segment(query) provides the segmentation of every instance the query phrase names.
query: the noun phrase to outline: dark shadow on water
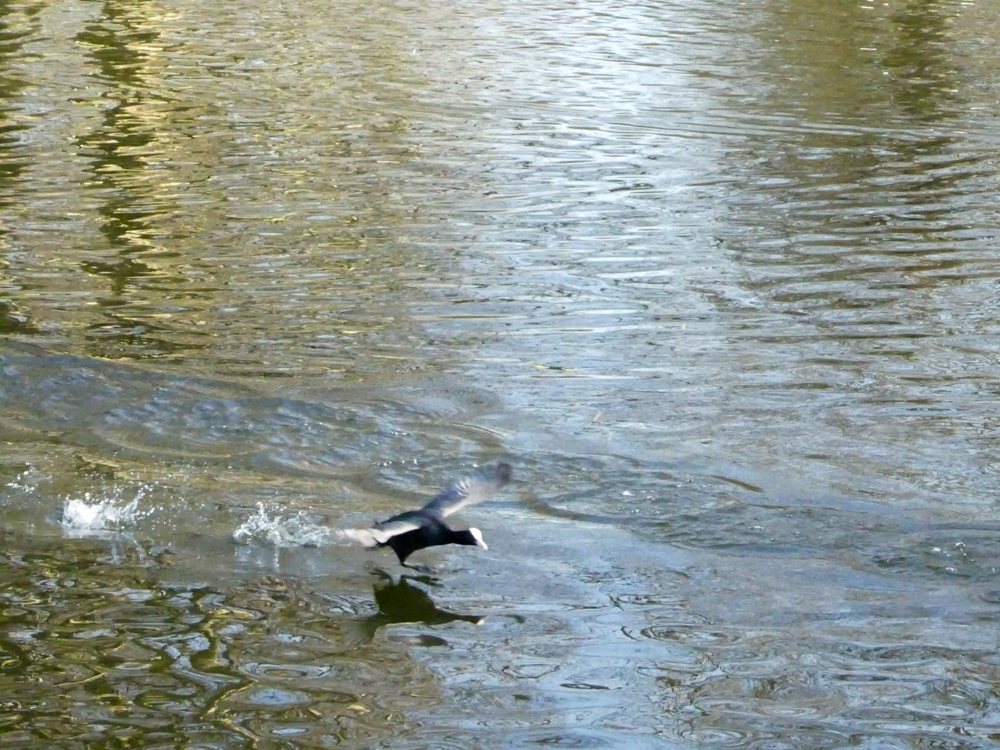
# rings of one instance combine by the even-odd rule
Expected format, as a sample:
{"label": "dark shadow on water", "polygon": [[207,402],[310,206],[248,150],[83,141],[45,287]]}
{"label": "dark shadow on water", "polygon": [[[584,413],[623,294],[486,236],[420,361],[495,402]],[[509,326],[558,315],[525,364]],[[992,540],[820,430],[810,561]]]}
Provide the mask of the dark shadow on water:
{"label": "dark shadow on water", "polygon": [[[374,615],[355,621],[351,646],[360,646],[371,642],[380,628],[395,624],[408,623],[421,623],[429,625],[440,625],[458,620],[479,624],[484,620],[481,616],[455,613],[438,607],[430,596],[423,588],[413,585],[412,581],[427,586],[436,586],[436,580],[429,576],[400,576],[398,581],[390,574],[377,568],[374,572],[380,579],[373,585],[373,596],[379,611]],[[438,638],[422,638],[421,643],[428,645],[444,643]]]}

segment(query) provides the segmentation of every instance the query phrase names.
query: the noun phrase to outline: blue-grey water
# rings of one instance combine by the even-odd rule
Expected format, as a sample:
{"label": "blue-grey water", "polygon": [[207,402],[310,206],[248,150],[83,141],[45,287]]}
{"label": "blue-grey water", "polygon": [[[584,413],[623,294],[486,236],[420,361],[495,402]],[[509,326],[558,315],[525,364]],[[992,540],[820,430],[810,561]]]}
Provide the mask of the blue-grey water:
{"label": "blue-grey water", "polygon": [[[1000,748],[1000,524],[997,495],[1000,460],[1000,191],[1000,5],[982,0],[835,0],[498,2],[71,0],[0,3],[0,748],[31,748],[714,748]],[[447,481],[499,457],[515,465],[515,481],[496,499],[455,516],[456,525],[481,528],[490,549],[449,547],[417,554],[427,571],[403,571],[390,553],[347,547],[335,532],[421,503]]]}

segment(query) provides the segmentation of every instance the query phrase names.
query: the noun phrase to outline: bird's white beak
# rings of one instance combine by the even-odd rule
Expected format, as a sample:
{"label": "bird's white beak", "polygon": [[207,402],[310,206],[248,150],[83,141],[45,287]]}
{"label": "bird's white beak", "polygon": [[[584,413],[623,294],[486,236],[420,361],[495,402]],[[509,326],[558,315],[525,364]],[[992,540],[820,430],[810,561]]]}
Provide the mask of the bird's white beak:
{"label": "bird's white beak", "polygon": [[476,546],[477,546],[484,550],[488,550],[488,547],[484,541],[481,533],[478,529],[474,528],[468,529],[476,541]]}

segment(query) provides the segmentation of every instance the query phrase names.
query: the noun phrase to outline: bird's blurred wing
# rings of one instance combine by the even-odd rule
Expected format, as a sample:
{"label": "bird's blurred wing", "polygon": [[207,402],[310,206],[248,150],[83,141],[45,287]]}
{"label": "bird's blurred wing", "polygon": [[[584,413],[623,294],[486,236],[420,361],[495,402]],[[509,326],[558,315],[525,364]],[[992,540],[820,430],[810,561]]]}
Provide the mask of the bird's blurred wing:
{"label": "bird's blurred wing", "polygon": [[476,472],[454,482],[445,488],[425,506],[425,510],[436,512],[443,517],[456,512],[465,506],[481,502],[497,492],[511,480],[512,468],[509,463],[500,462],[482,468]]}
{"label": "bird's blurred wing", "polygon": [[338,535],[347,540],[360,543],[366,547],[374,547],[380,544],[384,544],[393,537],[419,528],[420,524],[414,521],[404,520],[394,520],[379,524],[370,528],[338,530]]}

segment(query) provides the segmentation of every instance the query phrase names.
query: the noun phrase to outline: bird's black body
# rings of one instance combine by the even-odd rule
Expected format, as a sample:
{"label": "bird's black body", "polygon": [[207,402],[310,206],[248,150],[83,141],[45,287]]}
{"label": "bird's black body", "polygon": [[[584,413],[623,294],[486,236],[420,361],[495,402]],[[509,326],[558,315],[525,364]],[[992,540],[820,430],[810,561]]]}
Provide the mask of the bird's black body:
{"label": "bird's black body", "polygon": [[412,553],[427,547],[451,544],[472,545],[488,549],[478,529],[458,530],[451,529],[444,521],[445,517],[468,505],[481,502],[503,488],[510,480],[512,472],[510,464],[500,462],[482,468],[476,472],[449,485],[422,508],[398,514],[369,528],[347,529],[340,532],[343,537],[362,543],[367,547],[391,547],[396,554],[401,564],[408,567],[406,560]]}
{"label": "bird's black body", "polygon": [[398,557],[400,564],[406,565],[406,558],[415,551],[428,547],[449,544],[458,544],[483,546],[480,539],[477,539],[469,530],[452,530],[438,514],[424,509],[404,512],[382,523],[387,524],[397,521],[414,521],[420,524],[417,528],[391,537],[385,542],[376,546],[381,547],[391,547]]}

